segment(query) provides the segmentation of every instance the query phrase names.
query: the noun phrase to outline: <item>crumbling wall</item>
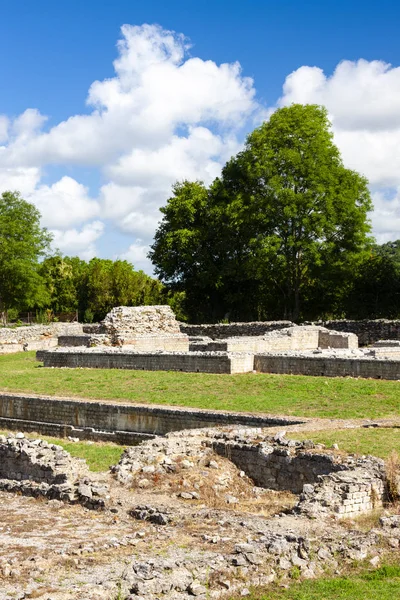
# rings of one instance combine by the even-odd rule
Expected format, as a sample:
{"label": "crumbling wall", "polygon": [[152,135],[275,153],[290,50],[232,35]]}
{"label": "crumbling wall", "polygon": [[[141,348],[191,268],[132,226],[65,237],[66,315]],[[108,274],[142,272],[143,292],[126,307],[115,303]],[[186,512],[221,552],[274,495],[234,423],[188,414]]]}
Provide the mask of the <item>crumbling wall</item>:
{"label": "crumbling wall", "polygon": [[301,496],[295,512],[315,516],[334,513],[340,517],[352,517],[382,505],[386,493],[384,460],[373,457],[356,457],[343,455],[322,449],[316,450],[314,444],[308,440],[301,442],[286,439],[284,435],[258,442],[248,437],[237,435],[233,436],[222,433],[217,435],[210,445],[217,454],[227,457],[239,468],[255,481],[259,486],[275,490],[289,490]]}
{"label": "crumbling wall", "polygon": [[356,457],[327,450],[321,444],[317,447],[310,441],[287,440],[284,433],[274,437],[266,435],[260,429],[237,428],[228,430],[202,430],[171,433],[165,438],[145,442],[134,448],[127,449],[113,470],[119,482],[129,485],[132,481],[132,476],[151,467],[151,472],[168,472],[180,461],[190,458],[191,463],[204,464],[212,458],[211,451],[231,461],[260,487],[275,490],[287,490],[300,495],[295,512],[312,516],[334,514],[347,517],[367,512],[382,504],[386,493],[386,479],[384,461],[374,457]]}
{"label": "crumbling wall", "polygon": [[23,434],[17,434],[17,437],[0,435],[0,490],[14,492],[36,497],[42,496],[51,499],[57,499],[72,503],[80,503],[90,508],[103,508],[105,504],[104,497],[108,491],[105,487],[91,482],[88,476],[88,469],[85,461],[74,458],[61,447],[39,439],[32,440],[25,438]]}
{"label": "crumbling wall", "polygon": [[357,334],[360,346],[367,346],[379,340],[400,340],[400,320],[376,319],[378,320],[332,320],[315,322],[314,325],[320,325],[329,329],[344,332]]}
{"label": "crumbling wall", "polygon": [[231,337],[246,336],[261,336],[269,332],[290,327],[294,325],[291,321],[285,321],[256,322],[249,322],[206,324],[192,324],[180,323],[180,331],[190,336],[205,336],[214,339],[223,339]]}
{"label": "crumbling wall", "polygon": [[34,325],[10,328],[8,327],[0,328],[0,354],[19,352],[29,350],[38,350],[50,348],[57,346],[57,340],[59,335],[78,335],[82,333],[82,325],[78,323],[52,323],[48,325]]}

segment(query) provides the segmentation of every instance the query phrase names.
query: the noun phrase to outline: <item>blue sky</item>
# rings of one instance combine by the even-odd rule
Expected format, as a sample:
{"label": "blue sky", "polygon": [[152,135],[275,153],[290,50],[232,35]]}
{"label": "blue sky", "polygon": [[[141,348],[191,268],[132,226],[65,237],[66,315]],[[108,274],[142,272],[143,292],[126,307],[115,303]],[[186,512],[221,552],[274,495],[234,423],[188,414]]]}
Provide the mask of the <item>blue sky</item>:
{"label": "blue sky", "polygon": [[[376,208],[373,218],[374,230],[380,242],[400,238],[400,45],[398,41],[399,6],[393,1],[372,2],[218,1],[96,1],[0,1],[0,116],[0,191],[16,186],[43,212],[43,223],[55,232],[56,243],[63,253],[126,258],[149,271],[145,255],[157,222],[159,206],[165,203],[172,182],[182,175],[211,181],[227,158],[239,149],[245,135],[273,109],[293,101],[325,103],[333,120],[335,139],[347,165],[361,171],[369,178]],[[100,82],[87,104],[88,91],[96,80]],[[120,72],[112,65],[119,55],[122,59]],[[186,40],[167,34],[169,30],[185,36]],[[142,24],[158,24],[158,28],[143,29]],[[126,44],[117,50],[116,43],[123,38]],[[121,33],[123,24],[134,26]],[[112,91],[106,80],[114,80]],[[241,72],[232,66],[238,61]]]}

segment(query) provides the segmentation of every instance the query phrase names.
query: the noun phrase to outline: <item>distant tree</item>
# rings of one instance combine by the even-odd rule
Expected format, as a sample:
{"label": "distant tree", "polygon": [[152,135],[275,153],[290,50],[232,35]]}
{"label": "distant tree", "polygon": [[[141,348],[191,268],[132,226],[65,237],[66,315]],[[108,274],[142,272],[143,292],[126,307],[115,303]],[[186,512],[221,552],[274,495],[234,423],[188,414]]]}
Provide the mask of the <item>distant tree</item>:
{"label": "distant tree", "polygon": [[0,313],[9,308],[30,308],[36,306],[46,306],[49,299],[43,280],[39,273],[39,259],[47,253],[52,239],[48,231],[40,225],[40,213],[33,205],[23,199],[19,193],[7,191],[0,196]]}
{"label": "distant tree", "polygon": [[217,253],[219,222],[211,203],[209,192],[202,182],[181,181],[175,184],[166,206],[160,209],[164,216],[156,234],[149,256],[155,266],[155,272],[172,291],[185,292],[180,298],[183,311],[188,312],[192,321],[200,321],[218,317],[219,305],[219,297],[218,284],[220,277],[219,262]]}
{"label": "distant tree", "polygon": [[347,317],[356,319],[377,318],[400,318],[400,240],[379,245],[373,246],[370,251],[354,274],[351,287],[345,300],[345,311]]}
{"label": "distant tree", "polygon": [[209,304],[208,315],[214,320],[228,314],[230,318],[314,318],[335,308],[342,296],[336,288],[346,288],[370,243],[370,224],[367,216],[372,207],[366,179],[343,165],[339,151],[334,144],[326,109],[320,106],[295,104],[278,110],[264,123],[248,136],[244,150],[230,160],[208,191],[201,183],[182,182],[175,185],[172,196],[162,210],[163,217],[149,255],[161,280],[170,286],[185,291],[191,320],[199,319]]}
{"label": "distant tree", "polygon": [[72,312],[78,309],[78,297],[74,275],[73,266],[70,260],[59,255],[56,255],[51,257],[47,257],[41,264],[39,268],[39,274],[43,277],[49,297],[47,307],[56,313],[63,312]]}

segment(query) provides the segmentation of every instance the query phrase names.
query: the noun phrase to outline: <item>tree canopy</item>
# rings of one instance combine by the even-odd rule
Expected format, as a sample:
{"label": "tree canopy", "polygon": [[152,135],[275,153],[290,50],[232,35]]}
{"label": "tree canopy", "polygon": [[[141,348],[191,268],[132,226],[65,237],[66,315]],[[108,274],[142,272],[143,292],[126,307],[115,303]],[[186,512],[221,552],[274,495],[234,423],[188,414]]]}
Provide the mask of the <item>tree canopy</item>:
{"label": "tree canopy", "polygon": [[22,199],[18,192],[4,192],[0,197],[0,313],[9,308],[28,306],[40,306],[46,303],[47,295],[38,271],[38,261],[49,249],[51,236],[47,230],[40,225],[40,214],[34,206]]}
{"label": "tree canopy", "polygon": [[371,242],[368,212],[372,207],[366,179],[357,173],[344,167],[339,151],[334,144],[326,109],[320,106],[295,104],[289,107],[278,109],[269,119],[248,136],[244,150],[226,164],[220,177],[207,189],[199,182],[182,182],[175,185],[172,196],[162,210],[163,217],[149,255],[155,265],[156,272],[167,285],[185,291],[190,319],[204,319],[205,305],[209,305],[208,318],[212,320],[226,316],[242,319],[261,318],[313,318],[336,309],[352,279],[352,273],[362,261]]}

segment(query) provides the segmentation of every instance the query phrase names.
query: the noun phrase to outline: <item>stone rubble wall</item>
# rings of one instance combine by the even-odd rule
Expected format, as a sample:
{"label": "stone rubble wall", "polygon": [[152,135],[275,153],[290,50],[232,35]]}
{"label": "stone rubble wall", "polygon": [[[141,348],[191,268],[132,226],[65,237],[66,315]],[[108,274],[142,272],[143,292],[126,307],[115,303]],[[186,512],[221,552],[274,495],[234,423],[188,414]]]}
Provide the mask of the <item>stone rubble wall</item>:
{"label": "stone rubble wall", "polygon": [[60,446],[38,439],[33,440],[25,438],[23,434],[17,434],[17,437],[0,435],[0,490],[37,497],[41,496],[51,499],[56,499],[72,503],[80,503],[89,508],[95,509],[104,508],[105,504],[104,498],[108,492],[108,487],[99,485],[91,481],[88,476],[89,472],[85,461],[74,458]]}
{"label": "stone rubble wall", "polygon": [[229,459],[255,481],[259,486],[275,490],[288,490],[301,495],[294,512],[314,517],[324,514],[335,514],[340,517],[352,517],[362,513],[366,513],[382,505],[386,495],[386,479],[384,461],[374,457],[362,457],[344,456],[324,450],[316,450],[315,445],[309,441],[299,442],[286,439],[284,435],[268,438],[263,442],[255,442],[251,438],[236,434],[234,436],[223,433],[215,435],[216,439],[210,443],[216,453]]}
{"label": "stone rubble wall", "polygon": [[0,354],[19,352],[26,350],[37,350],[51,348],[57,346],[57,340],[59,335],[78,335],[82,333],[82,325],[78,323],[60,323],[52,323],[48,325],[35,325],[10,328],[0,328]]}
{"label": "stone rubble wall", "polygon": [[218,340],[232,337],[247,336],[262,336],[269,332],[290,327],[294,325],[291,321],[270,321],[268,322],[248,322],[207,324],[194,324],[179,323],[180,331],[190,336],[198,337],[203,336]]}
{"label": "stone rubble wall", "polygon": [[347,517],[369,512],[382,504],[386,496],[386,479],[384,461],[374,457],[357,457],[332,452],[309,441],[286,440],[284,432],[273,437],[266,435],[260,429],[238,428],[229,430],[200,430],[172,433],[165,438],[157,438],[125,451],[118,464],[112,468],[117,480],[126,485],[130,485],[134,476],[141,472],[169,472],[175,464],[189,458],[190,464],[207,465],[212,458],[211,451],[231,461],[260,487],[275,490],[287,490],[300,495],[299,501],[294,510],[295,514],[313,516],[334,514],[340,517]]}
{"label": "stone rubble wall", "polygon": [[130,307],[122,306],[113,308],[101,323],[100,332],[109,336],[111,343],[116,345],[129,344],[138,336],[175,335],[182,337],[179,325],[171,308],[167,305],[147,306]]}

